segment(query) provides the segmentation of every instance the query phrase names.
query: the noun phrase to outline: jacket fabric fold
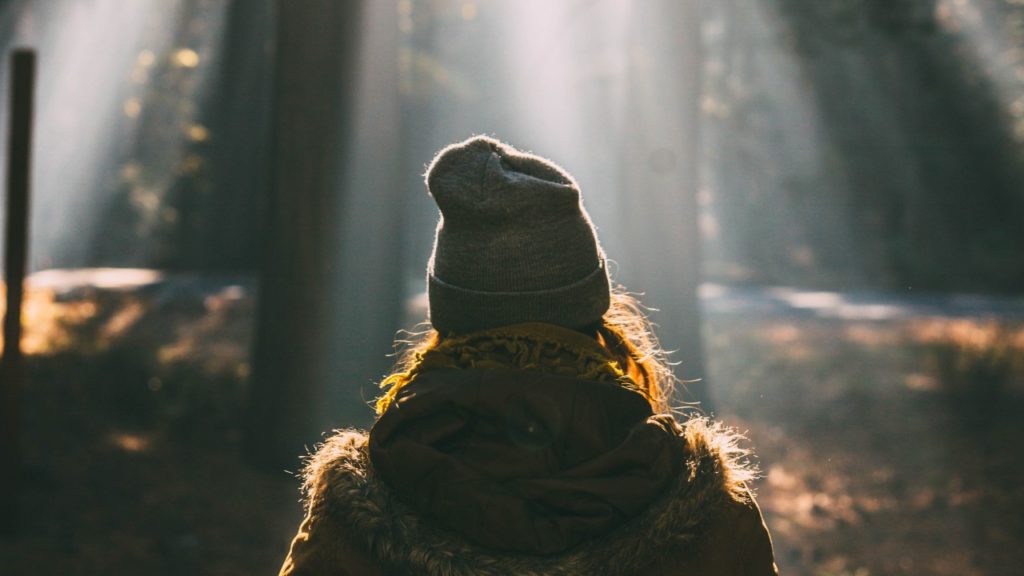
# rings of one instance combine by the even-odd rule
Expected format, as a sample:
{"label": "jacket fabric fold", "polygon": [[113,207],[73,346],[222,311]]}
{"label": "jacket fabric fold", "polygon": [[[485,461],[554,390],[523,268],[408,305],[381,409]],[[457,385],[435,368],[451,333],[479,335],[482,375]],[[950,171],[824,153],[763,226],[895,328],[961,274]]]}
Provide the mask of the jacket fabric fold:
{"label": "jacket fabric fold", "polygon": [[590,381],[563,375],[507,369],[439,369],[425,372],[403,388],[369,434],[353,430],[336,432],[309,459],[304,473],[307,514],[281,570],[281,575],[428,575],[432,576],[551,575],[777,575],[770,538],[748,487],[754,475],[734,433],[702,417],[679,423],[670,415],[653,415],[645,398],[615,382]]}

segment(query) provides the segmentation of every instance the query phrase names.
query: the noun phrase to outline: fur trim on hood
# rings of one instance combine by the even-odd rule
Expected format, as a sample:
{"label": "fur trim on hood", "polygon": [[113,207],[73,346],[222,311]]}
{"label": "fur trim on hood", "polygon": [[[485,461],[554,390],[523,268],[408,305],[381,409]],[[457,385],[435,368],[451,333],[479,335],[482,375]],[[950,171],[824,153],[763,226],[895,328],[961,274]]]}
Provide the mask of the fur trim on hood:
{"label": "fur trim on hood", "polygon": [[353,430],[338,431],[308,458],[304,472],[304,489],[310,514],[327,514],[348,527],[363,548],[396,573],[420,573],[444,576],[494,576],[513,573],[523,576],[597,574],[632,574],[663,553],[680,553],[698,547],[705,529],[718,510],[730,501],[750,503],[747,485],[756,473],[747,459],[748,452],[737,445],[743,437],[719,424],[697,417],[679,426],[669,415],[653,416],[673,428],[682,440],[684,469],[668,492],[641,514],[609,532],[553,556],[533,556],[501,553],[475,545],[454,532],[439,527],[400,502],[375,473],[368,456],[367,434]]}

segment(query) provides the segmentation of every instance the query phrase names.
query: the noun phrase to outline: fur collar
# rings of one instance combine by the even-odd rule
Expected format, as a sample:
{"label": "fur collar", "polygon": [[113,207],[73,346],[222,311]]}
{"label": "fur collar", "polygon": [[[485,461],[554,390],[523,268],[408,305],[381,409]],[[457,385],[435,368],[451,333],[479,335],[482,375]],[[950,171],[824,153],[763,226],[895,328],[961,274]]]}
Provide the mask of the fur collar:
{"label": "fur collar", "polygon": [[666,419],[683,440],[684,473],[664,497],[654,503],[648,510],[615,530],[559,555],[547,557],[504,554],[482,548],[423,519],[395,498],[387,486],[376,477],[367,454],[367,435],[351,429],[334,433],[307,461],[303,476],[308,509],[315,514],[329,514],[352,531],[364,549],[396,573],[428,574],[434,576],[494,576],[511,573],[526,576],[558,576],[576,574],[611,575],[636,573],[658,556],[668,552],[681,553],[697,546],[707,522],[727,500],[746,501],[750,498],[746,485],[756,473],[746,459],[748,453],[737,445],[740,435],[704,418],[693,418],[681,426],[668,416],[654,416]]}

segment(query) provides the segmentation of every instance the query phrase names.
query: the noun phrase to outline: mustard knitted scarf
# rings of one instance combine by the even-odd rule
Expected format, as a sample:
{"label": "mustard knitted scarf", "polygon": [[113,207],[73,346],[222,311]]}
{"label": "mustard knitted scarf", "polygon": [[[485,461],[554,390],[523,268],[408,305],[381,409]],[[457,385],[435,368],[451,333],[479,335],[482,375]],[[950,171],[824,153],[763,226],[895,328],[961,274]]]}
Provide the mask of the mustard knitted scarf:
{"label": "mustard knitted scarf", "polygon": [[555,325],[542,323],[523,323],[444,338],[435,346],[416,353],[410,370],[391,374],[379,384],[386,392],[376,402],[377,413],[383,413],[400,390],[422,372],[437,369],[511,369],[542,372],[575,377],[584,380],[619,382],[622,386],[643,394],[642,390],[626,374],[620,364],[596,341],[578,332]]}

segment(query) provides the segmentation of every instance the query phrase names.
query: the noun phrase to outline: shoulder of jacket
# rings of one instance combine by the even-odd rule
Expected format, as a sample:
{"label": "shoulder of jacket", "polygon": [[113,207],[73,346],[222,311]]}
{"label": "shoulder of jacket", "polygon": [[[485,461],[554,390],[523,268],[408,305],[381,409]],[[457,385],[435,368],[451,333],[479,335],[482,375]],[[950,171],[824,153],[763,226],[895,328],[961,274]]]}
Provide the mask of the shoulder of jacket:
{"label": "shoulder of jacket", "polygon": [[336,431],[307,459],[302,478],[309,513],[326,515],[348,526],[366,552],[397,571],[445,576],[516,574],[525,576],[587,574],[632,574],[666,553],[697,553],[707,525],[725,509],[737,505],[753,506],[748,486],[757,473],[748,461],[748,451],[740,447],[743,437],[719,423],[697,417],[680,424],[671,422],[686,447],[680,457],[685,459],[684,470],[672,488],[643,513],[617,529],[554,557],[519,556],[483,549],[421,517],[397,499],[375,475],[367,451],[367,433],[355,430]]}

